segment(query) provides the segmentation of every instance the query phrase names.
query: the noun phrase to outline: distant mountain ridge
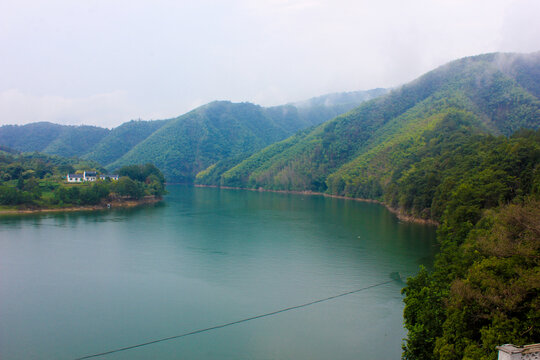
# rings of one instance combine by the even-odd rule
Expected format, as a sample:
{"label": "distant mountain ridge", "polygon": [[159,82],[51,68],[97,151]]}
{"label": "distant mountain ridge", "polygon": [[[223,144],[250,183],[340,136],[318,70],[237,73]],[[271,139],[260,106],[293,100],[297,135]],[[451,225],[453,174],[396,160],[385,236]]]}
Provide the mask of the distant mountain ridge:
{"label": "distant mountain ridge", "polygon": [[266,108],[249,103],[234,103],[226,101],[215,101],[172,120],[107,167],[113,169],[127,164],[151,161],[162,170],[169,181],[187,183],[192,183],[199,172],[206,170],[205,177],[217,178],[224,170],[246,158],[262,148],[285,138],[300,130],[317,124],[334,117],[344,110],[341,106],[327,106],[312,116],[309,106],[305,111],[289,105]]}
{"label": "distant mountain ridge", "polygon": [[132,120],[112,129],[98,144],[90,147],[91,151],[85,153],[82,158],[92,160],[105,165],[112,163],[130,150],[157,130],[166,124],[170,120],[140,121]]}
{"label": "distant mountain ridge", "polygon": [[[51,146],[53,150],[57,147],[54,143],[61,136],[67,139],[73,131],[88,130],[93,133],[96,128],[98,133],[103,133],[103,137],[107,133],[107,129],[88,126],[71,126],[55,124],[48,122],[38,122],[24,125],[5,125],[0,128],[0,144],[11,148],[17,150],[25,152],[40,151],[46,151],[47,147]],[[66,156],[72,156],[70,154]]]}
{"label": "distant mountain ridge", "polygon": [[379,88],[364,91],[340,92],[327,94],[315,97],[302,101],[291,103],[291,104],[300,109],[308,107],[323,106],[349,105],[353,108],[358,106],[361,103],[376,98],[389,92],[389,89]]}
{"label": "distant mountain ridge", "polygon": [[[143,152],[139,155],[130,151],[164,126],[172,121],[178,125],[178,120],[187,118],[183,115],[177,118],[151,121],[132,121],[124,123],[111,130],[93,126],[72,126],[41,122],[22,125],[5,125],[0,127],[0,145],[16,150],[26,152],[36,151],[69,157],[76,156],[95,161],[113,168],[120,163],[124,164],[148,157],[144,154],[155,151],[141,148]],[[321,104],[320,100],[306,100],[302,106],[291,104],[260,109],[264,114],[264,122],[258,124],[269,132],[258,134],[259,140],[268,137],[268,140],[254,142],[243,149],[250,154],[274,141],[281,140],[299,130],[328,120],[355,107],[361,102],[383,92],[383,88],[374,90],[345,93],[340,97],[340,93],[325,95],[313,99],[321,99],[327,96],[332,99],[333,105]],[[172,163],[161,163],[169,180],[193,182],[197,172],[202,170],[198,164],[189,175],[185,174],[179,177],[175,177]],[[249,154],[226,148],[225,153],[235,154],[234,159],[227,159],[231,164],[244,158]],[[174,142],[169,142],[169,148],[160,150],[160,153],[178,153],[179,149],[175,148]],[[233,125],[235,115],[233,110],[226,115]],[[185,164],[181,155],[176,163]],[[205,166],[209,165],[205,161],[198,161]],[[256,118],[261,114],[252,113]],[[206,109],[209,104],[198,109]],[[243,119],[244,125],[250,125]],[[211,117],[218,120],[218,115]],[[221,168],[216,166],[214,172]],[[215,133],[218,138],[222,134]],[[246,138],[247,142],[254,140]],[[244,105],[237,105],[238,109]],[[214,159],[220,161],[226,159]]]}
{"label": "distant mountain ridge", "polygon": [[390,91],[383,89],[325,95],[299,102],[267,108],[248,103],[213,102],[173,119],[153,121],[131,121],[111,130],[88,126],[66,126],[48,123],[36,123],[20,126],[7,125],[0,127],[0,145],[21,151],[38,151],[65,156],[76,156],[100,162],[110,170],[123,165],[152,161],[161,168],[168,181],[228,186],[259,187],[271,189],[324,191],[339,195],[381,199],[388,184],[398,175],[396,169],[403,165],[403,157],[415,157],[418,149],[425,145],[427,131],[449,129],[443,124],[457,112],[470,123],[470,132],[510,135],[520,128],[538,129],[540,119],[540,54],[508,54],[494,53],[460,59],[442,66],[403,86]]}

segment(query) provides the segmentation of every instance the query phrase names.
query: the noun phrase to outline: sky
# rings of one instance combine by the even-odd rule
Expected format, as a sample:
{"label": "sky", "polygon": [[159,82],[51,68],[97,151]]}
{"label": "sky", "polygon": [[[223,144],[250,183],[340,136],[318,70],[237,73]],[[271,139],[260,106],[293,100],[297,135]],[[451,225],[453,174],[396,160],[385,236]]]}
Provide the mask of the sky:
{"label": "sky", "polygon": [[48,121],[61,124],[81,124],[114,127],[132,119],[161,119],[175,117],[213,100],[247,101],[266,106],[283,104],[329,93],[399,86],[442,64],[458,58],[491,52],[534,52],[540,50],[540,0],[260,0],[198,1],[134,0],[0,0],[0,125]]}

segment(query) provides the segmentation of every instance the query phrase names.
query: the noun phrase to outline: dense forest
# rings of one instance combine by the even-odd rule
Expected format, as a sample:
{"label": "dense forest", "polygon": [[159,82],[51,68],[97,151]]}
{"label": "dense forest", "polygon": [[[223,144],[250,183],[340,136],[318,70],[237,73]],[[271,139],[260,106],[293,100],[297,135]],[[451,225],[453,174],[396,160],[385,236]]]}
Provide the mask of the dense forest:
{"label": "dense forest", "polygon": [[489,54],[455,61],[432,71],[412,82],[383,96],[370,101],[351,111],[321,125],[268,147],[227,170],[216,180],[200,176],[196,179],[203,184],[283,190],[308,190],[352,197],[362,197],[383,200],[392,179],[396,177],[395,170],[402,168],[415,159],[417,151],[425,145],[425,132],[430,130],[445,131],[443,123],[449,113],[462,112],[468,117],[475,132],[509,135],[521,128],[537,129],[540,124],[540,102],[536,84],[540,80],[536,73],[540,64],[540,55]]}
{"label": "dense forest", "polygon": [[113,129],[96,145],[90,147],[91,151],[84,154],[81,158],[92,160],[105,165],[112,163],[121,157],[135,146],[167,123],[170,120],[142,121],[136,121],[132,120],[121,125]]}
{"label": "dense forest", "polygon": [[58,208],[101,204],[113,201],[120,201],[128,199],[138,200],[145,196],[161,197],[165,193],[164,180],[163,174],[152,164],[126,166],[119,169],[118,173],[121,177],[117,180],[108,179],[76,184],[66,183],[66,174],[85,171],[95,171],[99,173],[106,173],[105,169],[95,162],[73,158],[66,158],[36,153],[27,153],[19,154],[15,152],[0,151],[0,208],[7,209],[29,209]]}
{"label": "dense forest", "polygon": [[330,119],[354,106],[350,104],[340,104],[329,106],[319,104],[298,108],[292,105],[288,105],[266,108],[249,103],[233,103],[226,101],[215,101],[192,111],[178,118],[172,120],[134,147],[130,151],[106,167],[111,169],[127,164],[151,161],[162,169],[168,181],[174,182],[193,183],[197,174],[206,169],[206,177],[217,178],[223,172],[266,146],[284,139],[298,131]]}
{"label": "dense forest", "polygon": [[12,149],[24,152],[42,152],[54,155],[66,156],[67,157],[80,155],[84,153],[88,147],[99,141],[108,134],[109,130],[103,128],[92,126],[72,126],[60,125],[47,122],[38,122],[25,125],[5,125],[0,127],[0,144]]}
{"label": "dense forest", "polygon": [[540,281],[540,131],[520,131],[508,138],[481,134],[471,135],[463,124],[456,126],[449,139],[435,139],[426,150],[431,152],[395,183],[393,197],[412,207],[432,209],[430,214],[440,222],[437,234],[441,248],[432,273],[422,269],[418,275],[409,279],[404,290],[406,305],[404,315],[408,335],[404,345],[403,359],[497,359],[495,346],[507,343],[522,345],[537,342],[540,337]]}
{"label": "dense forest", "polygon": [[[214,162],[221,162],[214,169],[215,176],[220,176],[219,169],[224,171],[263,147],[294,134],[298,130],[322,123],[356,107],[361,103],[386,93],[385,88],[372,90],[330,94],[287,105],[264,108],[251,104],[233,104],[226,102],[217,102],[203,106],[190,113],[171,119],[148,121],[129,121],[111,130],[93,126],[71,126],[42,122],[20,125],[8,125],[0,126],[0,146],[24,152],[40,152],[67,157],[78,157],[89,160],[93,160],[111,169],[127,164],[159,161],[159,166],[164,172],[169,181],[186,182],[193,182],[196,174]],[[206,134],[204,138],[188,138],[185,142],[169,135],[167,131],[173,134]],[[231,136],[231,128],[242,131],[237,135]],[[155,139],[166,138],[166,147]],[[190,153],[194,148],[198,149],[192,160]],[[202,115],[194,122],[193,112]],[[217,148],[216,155],[209,153]],[[167,124],[167,130],[160,131]],[[139,147],[136,146],[149,139]],[[192,168],[189,162],[194,163]],[[185,167],[181,170],[176,168]]]}

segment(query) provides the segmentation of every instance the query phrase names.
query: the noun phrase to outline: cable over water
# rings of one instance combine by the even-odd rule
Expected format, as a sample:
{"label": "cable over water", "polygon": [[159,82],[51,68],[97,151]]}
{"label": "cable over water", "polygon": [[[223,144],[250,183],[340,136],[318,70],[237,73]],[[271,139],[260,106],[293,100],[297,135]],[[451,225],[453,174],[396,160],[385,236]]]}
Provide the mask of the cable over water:
{"label": "cable over water", "polygon": [[150,345],[175,339],[181,338],[230,326],[258,319],[275,315],[289,311],[336,299],[342,297],[377,287],[393,282],[398,281],[394,277],[393,279],[350,291],[305,303],[258,315],[231,322],[213,326],[163,338],[157,339],[134,345],[119,348],[85,356],[73,359],[74,360],[81,360],[104,356]]}

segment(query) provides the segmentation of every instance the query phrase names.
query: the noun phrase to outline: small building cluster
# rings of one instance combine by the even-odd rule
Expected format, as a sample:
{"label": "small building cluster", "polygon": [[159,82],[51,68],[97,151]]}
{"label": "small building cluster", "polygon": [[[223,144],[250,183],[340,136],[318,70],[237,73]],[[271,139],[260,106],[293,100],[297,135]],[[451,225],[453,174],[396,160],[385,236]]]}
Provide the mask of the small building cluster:
{"label": "small building cluster", "polygon": [[497,350],[499,350],[498,357],[499,360],[540,360],[540,343],[522,346],[517,346],[510,344],[506,344],[501,346],[497,346]]}
{"label": "small building cluster", "polygon": [[66,178],[68,183],[77,183],[86,182],[88,181],[93,182],[99,179],[100,180],[104,180],[108,179],[113,180],[117,180],[119,179],[119,175],[115,174],[99,174],[98,176],[97,172],[87,172],[85,171],[81,174],[67,174]]}

